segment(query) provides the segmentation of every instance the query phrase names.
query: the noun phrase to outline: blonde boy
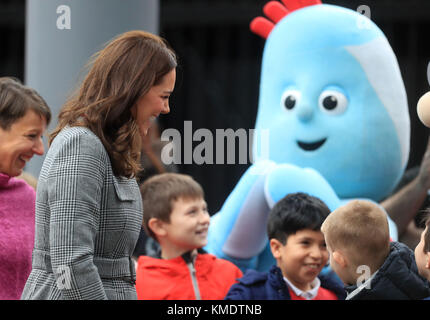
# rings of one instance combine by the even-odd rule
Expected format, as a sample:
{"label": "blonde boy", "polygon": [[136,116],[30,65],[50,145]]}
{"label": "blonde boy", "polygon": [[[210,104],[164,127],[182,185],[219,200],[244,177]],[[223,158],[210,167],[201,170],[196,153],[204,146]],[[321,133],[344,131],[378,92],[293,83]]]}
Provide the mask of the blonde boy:
{"label": "blonde boy", "polygon": [[145,232],[159,242],[161,249],[159,258],[141,256],[138,261],[136,285],[138,299],[151,300],[164,300],[223,299],[230,288],[242,274],[240,270],[230,262],[216,257],[200,249],[207,244],[207,235],[210,218],[204,198],[204,193],[200,185],[188,175],[172,173],[166,173],[154,176],[144,182],[141,188],[144,210],[144,218],[143,225]]}
{"label": "blonde boy", "polygon": [[321,230],[324,235],[329,254],[330,266],[338,275],[346,286],[345,288],[348,293],[347,299],[361,300],[368,299],[421,299],[430,295],[428,284],[419,274],[414,259],[413,253],[406,245],[396,242],[390,242],[388,223],[386,213],[378,204],[363,200],[354,200],[337,209],[329,215],[322,225]]}

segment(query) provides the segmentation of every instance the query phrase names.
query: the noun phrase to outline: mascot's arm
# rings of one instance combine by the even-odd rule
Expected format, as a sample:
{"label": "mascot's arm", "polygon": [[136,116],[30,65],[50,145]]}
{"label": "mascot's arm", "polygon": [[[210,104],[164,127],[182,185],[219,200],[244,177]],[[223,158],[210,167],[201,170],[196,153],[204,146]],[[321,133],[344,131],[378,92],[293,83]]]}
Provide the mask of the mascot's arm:
{"label": "mascot's arm", "polygon": [[418,176],[398,192],[385,200],[381,203],[391,218],[397,225],[399,235],[401,235],[405,232],[408,225],[419,211],[427,196],[428,191],[430,188],[430,138],[427,144],[427,149],[422,160]]}
{"label": "mascot's arm", "polygon": [[265,200],[264,191],[265,178],[267,174],[276,164],[271,161],[261,161],[251,166],[245,173],[227,199],[220,211],[211,218],[211,223],[209,228],[208,243],[205,248],[208,252],[220,257],[231,261],[244,271],[247,268],[257,268],[258,255],[263,251],[267,243],[266,227],[269,208]]}
{"label": "mascot's arm", "polygon": [[[339,199],[332,187],[319,172],[311,168],[302,168],[289,164],[280,164],[276,169],[271,171],[267,178],[265,188],[266,199],[271,209],[274,204],[287,194],[295,192],[305,192],[322,200],[328,207],[332,211],[345,204],[352,199]],[[391,219],[387,213],[391,239],[395,241],[399,240],[396,225]],[[382,205],[378,204],[384,211],[386,211]],[[369,199],[363,199],[365,200],[374,201]]]}
{"label": "mascot's arm", "polygon": [[[394,195],[382,202],[382,205],[396,224],[400,235],[402,235],[407,229],[408,225],[421,207],[426,198],[428,191],[430,188],[430,140],[429,138],[426,151],[422,160],[418,176],[401,190]],[[426,92],[419,100],[417,104],[417,113],[420,120],[425,126],[430,127],[430,92]]]}

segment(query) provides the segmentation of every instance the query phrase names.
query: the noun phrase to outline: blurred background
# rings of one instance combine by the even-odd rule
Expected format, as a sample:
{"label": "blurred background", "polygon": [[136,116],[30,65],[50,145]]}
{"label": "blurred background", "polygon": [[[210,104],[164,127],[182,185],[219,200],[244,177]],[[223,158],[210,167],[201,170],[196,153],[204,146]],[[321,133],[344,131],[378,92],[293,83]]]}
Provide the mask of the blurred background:
{"label": "blurred background", "polygon": [[[159,15],[156,29],[161,36],[167,40],[179,56],[179,65],[176,89],[171,98],[171,111],[169,115],[160,117],[160,129],[175,128],[183,135],[184,121],[192,120],[193,132],[200,128],[207,128],[215,135],[215,129],[253,129],[258,103],[260,64],[264,44],[264,40],[249,31],[249,23],[255,16],[262,15],[262,8],[267,0],[156,0]],[[430,89],[427,79],[427,67],[430,60],[430,46],[428,41],[430,33],[430,1],[426,0],[366,0],[356,0],[332,1],[327,0],[323,3],[334,4],[355,10],[361,5],[367,5],[371,11],[371,18],[383,31],[391,44],[398,59],[408,96],[411,121],[411,149],[408,167],[418,165],[425,151],[428,131],[417,118],[416,105],[420,96]],[[27,83],[25,67],[26,35],[29,31],[26,27],[26,11],[33,0],[0,0],[0,76],[14,76]],[[193,176],[204,188],[210,212],[216,214],[249,164],[178,165],[179,171]],[[63,0],[64,4],[73,4],[73,0]],[[238,162],[238,144],[236,144],[236,162]],[[125,7],[130,0],[120,0]],[[74,19],[72,10],[72,29]],[[195,141],[192,146],[199,145]],[[74,83],[75,79],[69,79]],[[62,106],[50,106],[56,108]]]}

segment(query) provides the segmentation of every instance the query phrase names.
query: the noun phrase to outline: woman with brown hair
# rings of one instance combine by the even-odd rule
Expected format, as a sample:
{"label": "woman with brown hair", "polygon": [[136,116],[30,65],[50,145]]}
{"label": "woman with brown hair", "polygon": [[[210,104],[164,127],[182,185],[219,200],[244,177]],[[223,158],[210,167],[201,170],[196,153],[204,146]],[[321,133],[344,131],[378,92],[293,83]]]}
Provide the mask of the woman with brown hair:
{"label": "woman with brown hair", "polygon": [[135,177],[139,170],[141,139],[146,134],[152,123],[160,114],[169,112],[169,97],[174,89],[177,64],[175,54],[161,38],[143,31],[129,31],[115,38],[102,50],[95,55],[92,65],[77,94],[65,104],[59,116],[58,126],[50,136],[50,146],[39,177],[36,202],[36,231],[32,270],[23,292],[22,299],[136,299],[134,264],[131,258],[140,230],[143,210],[138,186]]}

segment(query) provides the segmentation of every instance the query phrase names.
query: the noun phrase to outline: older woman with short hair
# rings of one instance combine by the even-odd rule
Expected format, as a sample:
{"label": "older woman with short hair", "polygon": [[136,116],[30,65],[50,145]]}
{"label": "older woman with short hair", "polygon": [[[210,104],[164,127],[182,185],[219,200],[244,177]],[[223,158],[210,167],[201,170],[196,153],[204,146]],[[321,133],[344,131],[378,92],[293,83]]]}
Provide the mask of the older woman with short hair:
{"label": "older woman with short hair", "polygon": [[34,235],[35,191],[24,180],[15,178],[21,174],[27,162],[35,155],[43,155],[44,151],[42,137],[51,118],[51,112],[45,101],[35,90],[23,85],[16,79],[8,77],[0,77],[0,84],[0,300],[14,300],[19,299],[31,269],[31,264]]}

